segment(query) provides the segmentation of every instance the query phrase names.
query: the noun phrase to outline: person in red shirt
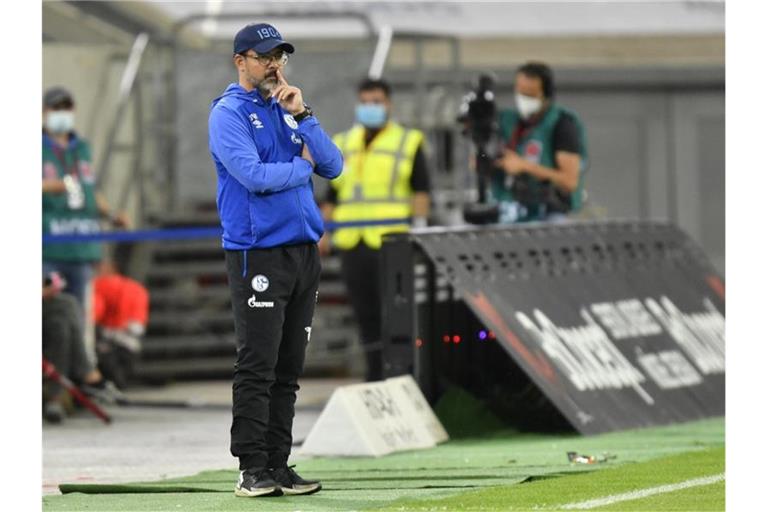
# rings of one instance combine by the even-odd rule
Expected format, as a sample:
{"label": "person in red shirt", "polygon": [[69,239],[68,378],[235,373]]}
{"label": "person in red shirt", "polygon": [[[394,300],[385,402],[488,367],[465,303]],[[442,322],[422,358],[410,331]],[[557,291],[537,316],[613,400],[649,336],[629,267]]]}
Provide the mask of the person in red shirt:
{"label": "person in red shirt", "polygon": [[142,284],[117,272],[114,263],[106,258],[99,265],[96,278],[93,283],[93,314],[97,332],[96,349],[100,370],[121,389],[124,389],[132,373],[133,367],[141,351],[141,340],[147,325],[149,309],[149,294]]}

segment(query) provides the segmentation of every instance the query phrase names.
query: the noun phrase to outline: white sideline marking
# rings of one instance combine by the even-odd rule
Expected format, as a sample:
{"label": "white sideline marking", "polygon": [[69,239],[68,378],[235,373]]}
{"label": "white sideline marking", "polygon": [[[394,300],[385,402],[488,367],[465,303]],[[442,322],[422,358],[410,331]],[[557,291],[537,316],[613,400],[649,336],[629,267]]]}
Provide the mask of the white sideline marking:
{"label": "white sideline marking", "polygon": [[564,509],[589,509],[624,501],[634,500],[654,495],[671,492],[688,488],[713,484],[721,481],[725,479],[725,474],[714,475],[687,480],[676,484],[669,484],[620,494],[612,495],[585,501],[567,504],[562,507]]}

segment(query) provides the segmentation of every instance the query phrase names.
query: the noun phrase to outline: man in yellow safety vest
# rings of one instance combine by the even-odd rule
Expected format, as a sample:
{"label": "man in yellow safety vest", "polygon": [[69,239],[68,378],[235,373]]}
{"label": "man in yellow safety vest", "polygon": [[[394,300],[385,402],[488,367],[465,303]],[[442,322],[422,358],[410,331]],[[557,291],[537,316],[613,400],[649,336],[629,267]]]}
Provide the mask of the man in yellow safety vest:
{"label": "man in yellow safety vest", "polygon": [[328,254],[331,242],[341,252],[343,276],[366,351],[366,381],[382,380],[381,329],[381,293],[379,265],[379,253],[383,234],[408,231],[409,226],[420,227],[426,226],[430,203],[429,192],[429,170],[423,146],[424,136],[420,130],[406,128],[390,119],[391,105],[391,87],[383,80],[366,79],[358,86],[358,103],[356,107],[356,124],[349,130],[336,135],[332,138],[344,155],[344,170],[338,178],[332,181],[322,207],[324,219],[339,222],[402,219],[402,223],[370,226],[342,228],[334,232],[330,241],[326,234],[320,242],[321,254]]}

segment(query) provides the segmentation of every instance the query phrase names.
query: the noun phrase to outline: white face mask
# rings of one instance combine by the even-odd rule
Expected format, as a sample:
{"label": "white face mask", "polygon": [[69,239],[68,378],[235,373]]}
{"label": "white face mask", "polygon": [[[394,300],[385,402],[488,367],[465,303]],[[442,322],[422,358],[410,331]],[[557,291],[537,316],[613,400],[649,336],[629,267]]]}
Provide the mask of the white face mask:
{"label": "white face mask", "polygon": [[517,110],[523,119],[527,119],[539,111],[542,107],[543,103],[542,99],[528,96],[517,93],[515,95],[515,102]]}
{"label": "white face mask", "polygon": [[58,134],[67,133],[74,128],[74,112],[70,110],[59,110],[57,111],[51,111],[47,113],[45,123],[46,128],[49,132]]}

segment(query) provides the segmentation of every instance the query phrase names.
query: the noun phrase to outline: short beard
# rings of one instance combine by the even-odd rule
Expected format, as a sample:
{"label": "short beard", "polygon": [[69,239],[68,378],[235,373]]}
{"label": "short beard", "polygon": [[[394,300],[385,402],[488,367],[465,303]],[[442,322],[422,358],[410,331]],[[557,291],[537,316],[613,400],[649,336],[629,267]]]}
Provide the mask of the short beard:
{"label": "short beard", "polygon": [[257,90],[263,97],[267,97],[277,86],[277,81],[276,76],[265,77],[264,79],[260,80],[246,73],[243,78],[249,83],[252,88]]}
{"label": "short beard", "polygon": [[276,88],[277,82],[275,78],[266,78],[258,83],[256,86],[261,94],[262,96],[266,96],[270,95],[272,91]]}
{"label": "short beard", "polygon": [[245,78],[252,88],[257,89],[262,96],[265,97],[269,96],[274,89],[276,88],[277,84],[277,80],[276,76],[272,76],[266,77],[260,80],[252,76],[246,75]]}

